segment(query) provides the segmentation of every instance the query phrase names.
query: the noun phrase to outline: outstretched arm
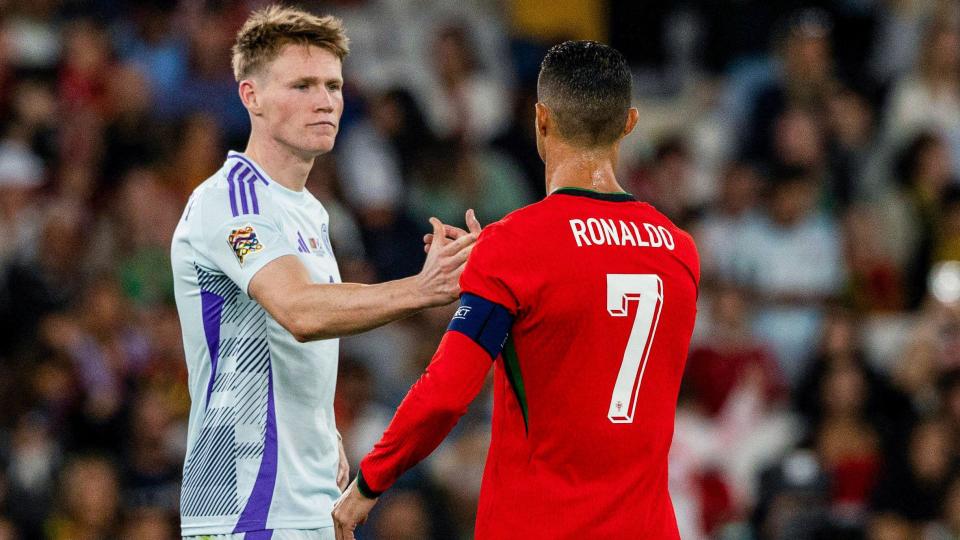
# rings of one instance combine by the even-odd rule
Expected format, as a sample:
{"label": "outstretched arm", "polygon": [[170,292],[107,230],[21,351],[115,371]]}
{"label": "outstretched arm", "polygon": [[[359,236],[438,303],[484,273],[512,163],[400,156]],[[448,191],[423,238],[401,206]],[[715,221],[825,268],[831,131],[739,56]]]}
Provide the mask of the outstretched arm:
{"label": "outstretched arm", "polygon": [[333,515],[338,540],[352,538],[356,526],[365,520],[377,497],[388,488],[407,470],[429,455],[440,443],[466,411],[468,405],[480,391],[493,360],[498,356],[512,324],[512,317],[505,308],[480,297],[465,294],[450,326],[426,371],[408,393],[383,436],[361,463],[357,478],[335,504]]}
{"label": "outstretched arm", "polygon": [[460,291],[458,280],[468,256],[479,234],[480,225],[469,211],[468,226],[471,232],[458,235],[452,241],[444,232],[445,226],[435,218],[430,219],[434,231],[428,254],[422,270],[417,276],[373,285],[351,283],[329,284],[313,283],[304,265],[294,256],[285,256],[272,261],[257,272],[250,282],[249,293],[274,319],[300,341],[333,338],[362,332],[410,315],[425,308],[448,304],[456,299]]}

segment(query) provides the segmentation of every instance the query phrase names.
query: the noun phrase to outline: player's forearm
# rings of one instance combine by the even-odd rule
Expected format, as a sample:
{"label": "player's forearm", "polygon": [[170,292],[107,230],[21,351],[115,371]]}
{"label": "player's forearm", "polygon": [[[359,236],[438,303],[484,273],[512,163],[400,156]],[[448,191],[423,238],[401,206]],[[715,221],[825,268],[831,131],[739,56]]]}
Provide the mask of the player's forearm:
{"label": "player's forearm", "polygon": [[[441,405],[421,399],[423,395],[417,395],[411,391],[381,440],[361,463],[360,470],[364,478],[361,484],[363,494],[368,497],[376,497],[395,483],[398,478],[433,452],[454,427],[466,410],[466,405],[459,408]],[[423,389],[419,394],[430,391]]]}
{"label": "player's forearm", "polygon": [[360,468],[363,480],[359,483],[366,496],[373,497],[386,490],[407,470],[429,455],[442,441],[466,411],[468,405],[481,390],[492,362],[490,357],[480,346],[459,332],[447,332],[430,365],[402,402],[384,435],[371,452],[361,463]]}
{"label": "player's forearm", "polygon": [[292,312],[289,316],[291,331],[299,341],[304,341],[332,338],[360,333],[408,316],[426,308],[441,304],[444,299],[437,295],[426,292],[421,285],[418,276],[372,285],[349,283],[312,285],[292,303]]}

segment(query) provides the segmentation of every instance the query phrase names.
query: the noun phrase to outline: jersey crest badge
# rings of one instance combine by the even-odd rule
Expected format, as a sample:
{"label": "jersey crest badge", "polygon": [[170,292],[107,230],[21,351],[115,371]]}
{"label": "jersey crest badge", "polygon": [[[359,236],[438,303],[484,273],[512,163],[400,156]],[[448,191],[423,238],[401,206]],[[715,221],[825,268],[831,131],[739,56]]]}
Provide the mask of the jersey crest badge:
{"label": "jersey crest badge", "polygon": [[234,229],[229,236],[228,242],[242,267],[246,257],[263,249],[263,245],[260,242],[252,225],[249,224],[239,229]]}

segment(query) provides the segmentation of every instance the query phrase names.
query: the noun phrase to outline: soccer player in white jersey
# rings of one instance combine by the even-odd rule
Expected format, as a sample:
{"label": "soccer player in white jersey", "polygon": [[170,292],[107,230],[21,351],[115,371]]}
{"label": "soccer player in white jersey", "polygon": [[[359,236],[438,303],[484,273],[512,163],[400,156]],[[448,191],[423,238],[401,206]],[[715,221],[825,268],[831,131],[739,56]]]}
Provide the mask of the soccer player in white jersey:
{"label": "soccer player in white jersey", "polygon": [[233,67],[241,98],[251,117],[251,134],[245,153],[230,152],[222,168],[197,188],[189,200],[173,238],[172,255],[176,300],[182,326],[192,402],[181,501],[182,536],[225,540],[254,539],[295,540],[333,539],[331,506],[347,483],[349,468],[334,424],[333,399],[338,357],[338,336],[361,332],[429,307],[450,303],[459,297],[458,279],[480,226],[468,211],[469,233],[432,219],[433,235],[422,271],[417,276],[376,285],[342,284],[329,240],[328,212],[304,187],[315,157],[332,150],[343,107],[341,65],[349,49],[339,20],[275,6],[254,12],[239,32],[233,51]]}

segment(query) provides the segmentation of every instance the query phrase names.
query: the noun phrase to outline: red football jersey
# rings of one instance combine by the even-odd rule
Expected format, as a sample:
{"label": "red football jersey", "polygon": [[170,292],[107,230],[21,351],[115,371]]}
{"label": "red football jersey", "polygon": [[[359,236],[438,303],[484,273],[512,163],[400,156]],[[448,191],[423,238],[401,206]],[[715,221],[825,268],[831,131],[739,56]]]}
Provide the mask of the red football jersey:
{"label": "red football jersey", "polygon": [[[652,207],[625,194],[608,194],[565,188],[488,226],[481,234],[461,278],[462,293],[505,307],[512,319],[507,341],[495,362],[493,432],[481,490],[476,527],[476,539],[547,538],[677,539],[679,535],[668,491],[667,458],[673,432],[676,401],[696,315],[699,259],[692,239]],[[493,343],[484,328],[498,324],[494,315],[477,330],[448,331],[425,375],[412,388],[383,438],[360,465],[360,490],[374,494],[389,487],[401,472],[429,453],[440,442],[479,390],[500,342]],[[475,302],[473,306],[461,304],[450,330],[461,316],[485,308]]]}
{"label": "red football jersey", "polygon": [[462,289],[507,307],[515,316],[509,340],[495,366],[493,432],[481,491],[476,530],[477,538],[679,538],[668,490],[667,459],[672,438],[677,398],[695,320],[700,265],[693,239],[649,205],[629,197],[564,188],[486,228],[471,255],[461,281]]}

